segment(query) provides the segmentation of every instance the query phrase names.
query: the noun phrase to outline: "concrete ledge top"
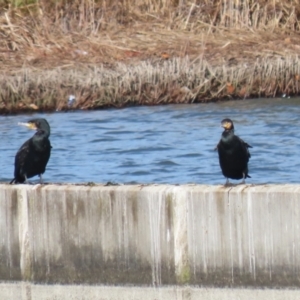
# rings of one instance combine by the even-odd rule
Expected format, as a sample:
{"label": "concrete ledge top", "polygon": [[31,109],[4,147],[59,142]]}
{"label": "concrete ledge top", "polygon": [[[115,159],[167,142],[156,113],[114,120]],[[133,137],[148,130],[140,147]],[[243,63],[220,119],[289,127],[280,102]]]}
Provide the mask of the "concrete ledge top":
{"label": "concrete ledge top", "polygon": [[33,190],[38,189],[52,190],[55,189],[61,190],[66,189],[78,189],[89,190],[94,189],[121,190],[146,190],[150,189],[157,190],[168,190],[172,189],[177,190],[181,189],[184,190],[196,190],[223,191],[237,192],[248,191],[264,191],[268,190],[273,191],[288,191],[295,192],[300,188],[300,184],[235,184],[226,186],[222,185],[193,184],[195,183],[178,185],[178,184],[133,184],[114,184],[110,185],[98,183],[96,184],[92,184],[84,183],[80,184],[64,183],[30,184],[21,184],[13,185],[6,183],[0,183],[0,188],[23,189]]}

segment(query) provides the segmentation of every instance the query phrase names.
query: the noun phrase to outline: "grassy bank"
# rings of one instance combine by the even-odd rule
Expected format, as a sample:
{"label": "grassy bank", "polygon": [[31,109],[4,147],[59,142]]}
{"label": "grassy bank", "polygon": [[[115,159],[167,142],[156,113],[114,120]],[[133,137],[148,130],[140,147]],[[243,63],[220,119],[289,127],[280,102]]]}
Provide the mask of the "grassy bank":
{"label": "grassy bank", "polygon": [[241,99],[249,97],[288,95],[298,95],[300,75],[298,52],[300,48],[299,25],[300,6],[297,1],[240,1],[226,0],[186,1],[182,0],[172,1],[161,0],[105,1],[27,1],[13,0],[0,3],[0,58],[2,65],[0,76],[0,112],[6,113],[35,110],[58,110],[69,109],[67,102],[69,94],[74,94],[77,100],[72,108],[91,109],[105,107],[123,107],[127,105],[154,105],[172,103],[187,103],[236,98]]}

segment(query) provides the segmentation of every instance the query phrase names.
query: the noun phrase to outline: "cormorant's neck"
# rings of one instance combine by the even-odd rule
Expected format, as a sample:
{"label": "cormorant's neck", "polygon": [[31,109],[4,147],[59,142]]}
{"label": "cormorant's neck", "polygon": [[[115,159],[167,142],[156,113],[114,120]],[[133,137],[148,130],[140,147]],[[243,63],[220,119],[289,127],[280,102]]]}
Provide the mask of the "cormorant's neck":
{"label": "cormorant's neck", "polygon": [[48,138],[50,135],[50,130],[42,129],[37,129],[39,130],[35,133],[34,137],[39,138],[37,139],[44,138]]}
{"label": "cormorant's neck", "polygon": [[234,129],[229,129],[231,130],[225,129],[222,134],[222,139],[225,143],[227,141],[234,136]]}

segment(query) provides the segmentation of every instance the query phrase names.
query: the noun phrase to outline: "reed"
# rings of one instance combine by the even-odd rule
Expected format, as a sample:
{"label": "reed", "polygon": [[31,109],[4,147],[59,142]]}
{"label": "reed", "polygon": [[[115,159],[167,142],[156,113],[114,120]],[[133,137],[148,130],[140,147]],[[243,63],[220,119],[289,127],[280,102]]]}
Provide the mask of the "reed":
{"label": "reed", "polygon": [[274,0],[117,0],[58,0],[54,1],[42,0],[1,0],[0,5],[0,58],[2,65],[0,76],[0,110],[4,113],[33,110],[56,110],[68,109],[67,99],[70,94],[76,94],[77,101],[73,108],[89,109],[112,106],[121,107],[128,105],[152,105],[172,103],[187,103],[236,98],[298,94],[299,64],[297,54],[299,50],[299,24],[300,6],[297,0],[282,1]]}
{"label": "reed", "polygon": [[[249,97],[270,97],[286,95],[294,95],[299,93],[300,67],[300,61],[297,55],[285,58],[269,59],[264,58],[256,61],[252,66],[214,67],[210,65],[208,61],[204,60],[193,62],[186,58],[176,58],[156,64],[146,61],[136,65],[118,63],[113,71],[103,66],[64,70],[59,69],[54,72],[49,70],[42,73],[26,68],[14,76],[6,77],[0,75],[0,110],[3,114],[18,111],[30,111],[38,109],[45,110],[94,109],[108,107],[122,107],[130,105],[152,105],[176,103],[188,103],[212,101],[223,99],[241,99]],[[70,94],[74,94],[78,100],[72,107],[68,107],[67,99]]]}
{"label": "reed", "polygon": [[203,29],[203,24],[209,26],[231,28],[272,28],[283,27],[299,31],[299,23],[298,19],[300,11],[299,0],[287,0],[283,1],[275,0],[197,0],[193,1],[183,0],[71,0],[5,0],[1,0],[0,7],[2,14],[2,21],[8,25],[7,30],[12,30],[14,25],[23,19],[23,24],[36,28],[42,28],[49,32],[53,30],[53,27],[49,28],[50,23],[64,32],[77,31],[83,31],[89,34],[93,34],[113,26],[134,24],[138,22],[147,22],[158,23],[163,27],[174,29],[181,28],[192,30]]}

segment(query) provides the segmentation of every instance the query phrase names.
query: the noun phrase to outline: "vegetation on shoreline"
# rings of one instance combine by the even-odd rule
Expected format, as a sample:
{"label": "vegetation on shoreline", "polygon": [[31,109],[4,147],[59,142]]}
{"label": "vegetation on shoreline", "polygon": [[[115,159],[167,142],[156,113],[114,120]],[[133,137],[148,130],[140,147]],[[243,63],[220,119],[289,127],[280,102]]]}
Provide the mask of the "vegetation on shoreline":
{"label": "vegetation on shoreline", "polygon": [[[159,104],[200,102],[224,99],[283,95],[297,95],[299,91],[300,70],[298,54],[300,48],[299,27],[300,8],[297,1],[207,0],[202,1],[168,0],[107,0],[50,1],[42,0],[13,0],[0,2],[0,58],[2,65],[0,76],[0,113],[9,113],[36,110],[94,109],[104,107],[122,107],[130,105],[155,105]],[[75,94],[77,102],[69,108],[67,100],[70,94]]]}

